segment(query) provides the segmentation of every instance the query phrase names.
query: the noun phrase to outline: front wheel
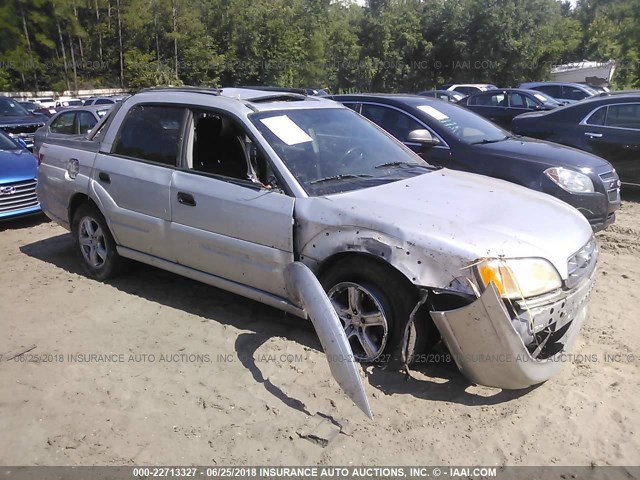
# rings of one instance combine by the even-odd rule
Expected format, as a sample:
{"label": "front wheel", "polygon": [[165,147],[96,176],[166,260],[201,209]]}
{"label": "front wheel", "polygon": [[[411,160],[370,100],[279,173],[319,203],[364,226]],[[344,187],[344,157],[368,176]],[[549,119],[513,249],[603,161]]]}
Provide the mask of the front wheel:
{"label": "front wheel", "polygon": [[[418,300],[415,288],[400,273],[390,270],[390,267],[360,258],[351,258],[338,262],[322,275],[321,282],[343,326],[355,358],[362,362],[386,362],[395,358],[400,358],[405,329],[412,311]],[[416,353],[420,353],[427,341],[428,328],[426,319],[417,319],[411,326],[410,344],[405,347],[410,362]]]}
{"label": "front wheel", "polygon": [[117,253],[115,241],[111,234],[104,218],[97,208],[89,204],[84,204],[78,208],[73,218],[72,225],[72,234],[81,263],[87,275],[101,281],[106,280],[120,273],[124,265],[124,259]]}

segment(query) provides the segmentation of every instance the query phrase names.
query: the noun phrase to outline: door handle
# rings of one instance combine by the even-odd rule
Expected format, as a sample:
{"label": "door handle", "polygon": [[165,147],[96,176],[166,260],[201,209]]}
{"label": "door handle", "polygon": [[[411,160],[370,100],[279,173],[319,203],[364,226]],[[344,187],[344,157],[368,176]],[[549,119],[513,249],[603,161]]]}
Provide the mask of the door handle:
{"label": "door handle", "polygon": [[98,177],[99,180],[105,183],[110,183],[110,175],[104,172],[99,172]]}
{"label": "door handle", "polygon": [[196,206],[196,202],[193,196],[190,194],[182,192],[178,192],[177,197],[179,203],[188,206]]}
{"label": "door handle", "polygon": [[593,138],[600,138],[604,135],[601,133],[596,133],[586,132],[585,135],[590,137]]}

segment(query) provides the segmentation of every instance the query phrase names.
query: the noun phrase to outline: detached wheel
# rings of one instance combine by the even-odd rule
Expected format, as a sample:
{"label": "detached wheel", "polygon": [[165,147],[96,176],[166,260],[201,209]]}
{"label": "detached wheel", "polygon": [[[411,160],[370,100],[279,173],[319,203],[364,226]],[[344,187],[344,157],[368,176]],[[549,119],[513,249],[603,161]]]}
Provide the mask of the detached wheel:
{"label": "detached wheel", "polygon": [[[334,265],[322,276],[321,282],[341,321],[355,358],[361,362],[388,361],[394,358],[400,358],[400,350],[405,328],[409,320],[411,312],[418,300],[415,288],[400,274],[383,265],[361,258],[349,258]],[[427,330],[426,319],[417,318],[414,322],[412,340],[407,348],[410,359],[423,348],[426,343]]]}
{"label": "detached wheel", "polygon": [[97,208],[89,204],[84,204],[77,209],[72,221],[72,233],[82,266],[89,277],[102,281],[109,279],[121,272],[124,266],[124,259],[116,252],[116,245],[104,218]]}

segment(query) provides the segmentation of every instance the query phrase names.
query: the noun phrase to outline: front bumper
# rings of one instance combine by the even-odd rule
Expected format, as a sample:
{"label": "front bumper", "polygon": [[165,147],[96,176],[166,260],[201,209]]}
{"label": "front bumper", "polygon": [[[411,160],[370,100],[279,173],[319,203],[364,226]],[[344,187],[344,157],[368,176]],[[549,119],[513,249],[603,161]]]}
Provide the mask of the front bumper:
{"label": "front bumper", "polygon": [[549,306],[549,310],[563,312],[556,322],[555,330],[558,334],[554,341],[558,349],[555,354],[543,359],[533,357],[514,327],[510,316],[493,282],[479,298],[470,305],[451,311],[431,312],[431,315],[459,369],[468,379],[477,384],[506,389],[520,389],[544,382],[557,373],[571,348],[587,315],[587,306],[595,281],[595,270],[590,276],[563,298],[553,305]]}

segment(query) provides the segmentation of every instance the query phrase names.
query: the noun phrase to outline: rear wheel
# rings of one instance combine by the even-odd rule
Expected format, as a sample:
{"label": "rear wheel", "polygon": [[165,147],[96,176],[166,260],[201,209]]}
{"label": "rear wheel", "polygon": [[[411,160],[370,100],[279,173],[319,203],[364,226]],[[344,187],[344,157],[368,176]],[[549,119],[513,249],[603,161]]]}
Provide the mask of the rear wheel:
{"label": "rear wheel", "polygon": [[82,204],[75,213],[72,222],[72,234],[81,263],[87,275],[101,281],[109,279],[121,272],[124,266],[124,259],[116,252],[116,245],[104,218],[95,206],[88,204]]}
{"label": "rear wheel", "polygon": [[[388,361],[400,357],[400,349],[409,317],[418,300],[416,289],[399,273],[386,266],[363,258],[353,257],[338,262],[322,275],[321,282],[341,321],[355,358],[361,362]],[[426,346],[428,328],[424,318],[417,318],[411,327],[410,341],[406,349],[409,360]]]}

